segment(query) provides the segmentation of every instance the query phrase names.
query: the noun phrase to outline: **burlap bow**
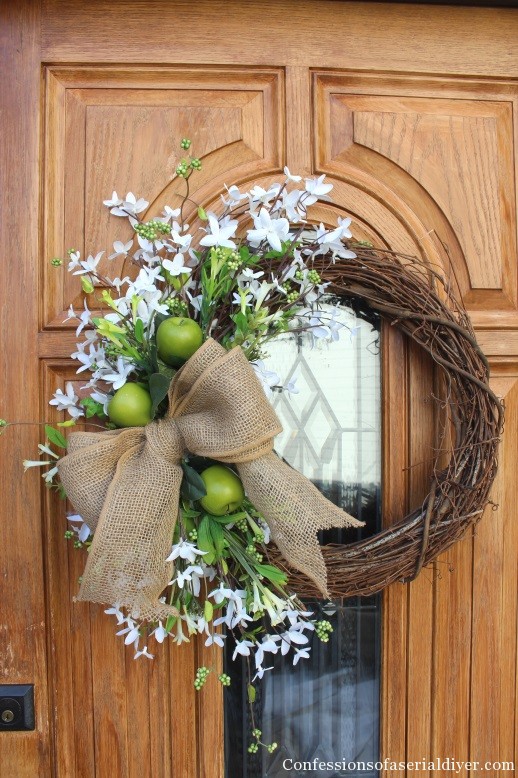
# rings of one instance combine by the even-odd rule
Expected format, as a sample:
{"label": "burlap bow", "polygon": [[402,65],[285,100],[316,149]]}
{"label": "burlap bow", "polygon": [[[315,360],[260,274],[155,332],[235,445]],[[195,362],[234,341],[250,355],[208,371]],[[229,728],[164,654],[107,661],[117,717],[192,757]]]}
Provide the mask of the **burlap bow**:
{"label": "burlap bow", "polygon": [[179,492],[182,478],[181,457],[186,452],[236,465],[248,497],[268,522],[273,540],[289,563],[313,580],[323,594],[327,596],[326,570],[316,534],[319,529],[362,525],[358,521],[332,504],[302,475],[280,460],[273,450],[273,437],[283,430],[251,366],[240,348],[227,351],[210,338],[176,374],[169,389],[169,409],[166,417],[142,427],[96,433],[75,433],[70,436],[67,456],[59,461],[59,473],[67,495],[94,535],[78,599],[102,603],[118,603],[142,620],[161,620],[177,611],[159,600],[172,574],[172,564],[165,561],[170,552],[179,503]]}

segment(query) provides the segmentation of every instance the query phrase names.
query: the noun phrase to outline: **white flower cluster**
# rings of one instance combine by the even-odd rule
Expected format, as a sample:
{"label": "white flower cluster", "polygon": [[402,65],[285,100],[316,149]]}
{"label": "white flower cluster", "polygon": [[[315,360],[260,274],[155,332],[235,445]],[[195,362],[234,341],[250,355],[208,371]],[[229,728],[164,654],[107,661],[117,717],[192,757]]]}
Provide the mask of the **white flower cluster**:
{"label": "white flower cluster", "polygon": [[[264,672],[273,668],[264,666],[267,655],[280,653],[284,656],[293,650],[293,665],[297,664],[300,659],[309,657],[309,635],[315,628],[310,618],[314,614],[296,608],[291,597],[281,598],[267,587],[254,581],[245,589],[233,589],[222,582],[210,592],[208,585],[216,576],[216,569],[203,563],[204,552],[197,548],[195,544],[184,539],[172,546],[171,552],[165,561],[175,563],[175,574],[170,584],[190,592],[195,598],[199,597],[202,584],[206,587],[206,598],[213,603],[214,610],[221,609],[221,615],[213,619],[206,614],[185,609],[177,618],[172,630],[167,631],[161,620],[150,634],[161,644],[169,635],[174,643],[189,642],[190,636],[197,634],[205,635],[205,645],[224,647],[228,632],[246,634],[250,624],[260,616],[267,614],[271,626],[276,631],[264,633],[261,640],[251,640],[247,637],[237,638],[233,656],[254,656],[255,674],[253,680],[262,679]],[[126,645],[133,645],[136,659],[142,656],[153,658],[146,646],[140,650],[141,639],[146,633],[146,625],[138,622],[138,614],[124,615],[120,603],[116,603],[104,612],[117,618],[117,625],[123,627],[116,634],[123,637]],[[221,624],[227,627],[226,634],[216,630]],[[80,516],[70,516],[69,520],[75,522],[82,521]],[[80,538],[84,526],[76,531]]]}
{"label": "white flower cluster", "polygon": [[[139,219],[150,203],[130,192],[123,199],[115,192],[103,203],[114,216],[127,218],[134,233],[133,239],[114,242],[108,261],[123,258],[135,269],[129,276],[111,278],[101,272],[103,250],[82,260],[79,251],[69,251],[68,271],[81,277],[86,293],[102,291],[101,299],[111,310],[94,323],[86,298],[81,312],[70,306],[66,321],[75,319],[78,323],[75,335],[84,337],[70,356],[79,363],[77,374],[90,372],[89,381],[81,388],[106,410],[111,395],[131,377],[139,381],[139,353],[120,338],[125,330],[134,328],[138,319],[142,324],[144,341],[153,338],[157,316],[187,315],[203,324],[203,317],[209,317],[208,334],[213,334],[219,325],[216,302],[211,310],[198,266],[203,252],[218,250],[238,252],[243,245],[260,256],[270,251],[281,253],[287,245],[294,244],[287,261],[263,265],[243,262],[231,273],[234,282],[229,304],[233,313],[240,312],[261,326],[265,341],[271,337],[272,328],[278,327],[291,301],[298,301],[287,327],[298,331],[307,330],[316,339],[336,340],[341,324],[318,310],[318,302],[327,286],[310,267],[313,259],[324,254],[333,262],[355,257],[344,241],[351,237],[350,219],[338,219],[338,225],[332,229],[307,224],[307,209],[319,200],[327,200],[333,185],[324,182],[324,175],[303,180],[285,168],[285,181],[263,188],[257,185],[242,193],[236,185],[227,187],[222,199],[222,214],[200,210],[203,226],[193,231],[182,219],[182,210],[166,206],[160,215],[147,222]],[[84,415],[84,408],[72,384],[68,382],[64,392],[59,388],[50,403],[76,419]],[[260,361],[256,362],[256,371],[268,394],[280,381],[266,374]],[[244,220],[254,224],[238,237],[238,229]]]}

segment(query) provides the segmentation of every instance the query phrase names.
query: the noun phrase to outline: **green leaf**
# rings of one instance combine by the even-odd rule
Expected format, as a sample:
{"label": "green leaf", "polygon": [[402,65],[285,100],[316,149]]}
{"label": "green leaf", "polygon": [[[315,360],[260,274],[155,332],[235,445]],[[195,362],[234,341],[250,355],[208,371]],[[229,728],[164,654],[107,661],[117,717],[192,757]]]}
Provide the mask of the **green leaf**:
{"label": "green leaf", "polygon": [[203,207],[199,206],[198,209],[198,217],[203,221],[207,221],[208,219],[206,212]]}
{"label": "green leaf", "polygon": [[106,418],[103,405],[89,397],[84,398],[80,401],[80,405],[85,408],[85,414],[86,418],[91,418],[96,416],[100,418]]}
{"label": "green leaf", "polygon": [[204,556],[204,564],[211,564],[215,558],[215,550],[210,529],[210,518],[206,515],[200,523],[198,527],[198,532],[197,545],[200,550],[207,552]]}
{"label": "green leaf", "polygon": [[149,378],[149,389],[152,400],[152,416],[154,416],[158,407],[162,401],[167,395],[170,383],[170,381],[168,377],[160,373],[153,373]]}
{"label": "green leaf", "polygon": [[221,557],[225,549],[225,538],[223,529],[221,525],[210,517],[209,522],[210,530],[217,558]]}
{"label": "green leaf", "polygon": [[207,494],[204,482],[198,472],[184,462],[182,462],[182,467],[184,476],[182,481],[181,490],[181,494],[185,499],[193,501],[199,500]]}
{"label": "green leaf", "polygon": [[92,282],[88,276],[82,275],[81,278],[81,285],[84,292],[88,294],[92,293],[94,291],[94,287]]}
{"label": "green leaf", "polygon": [[252,684],[248,684],[247,689],[248,700],[250,703],[254,703],[256,698],[256,692],[255,688]]}
{"label": "green leaf", "polygon": [[282,571],[278,568],[271,565],[265,564],[256,564],[255,567],[256,571],[269,580],[276,584],[284,585],[287,581],[287,575]]}
{"label": "green leaf", "polygon": [[246,518],[247,514],[246,512],[238,512],[240,513],[228,514],[221,516],[211,516],[212,520],[220,524],[227,524],[238,521],[243,518]]}
{"label": "green leaf", "polygon": [[134,331],[135,337],[138,343],[144,343],[144,326],[142,320],[138,317],[135,322]]}
{"label": "green leaf", "polygon": [[206,600],[204,606],[204,618],[206,622],[208,622],[212,621],[214,609],[212,603],[208,600]]}
{"label": "green leaf", "polygon": [[166,621],[165,628],[166,632],[170,632],[176,623],[177,619],[177,617],[173,616],[168,616],[167,620]]}
{"label": "green leaf", "polygon": [[56,429],[49,425],[45,425],[45,433],[48,440],[55,445],[62,448],[67,448],[67,443],[66,438]]}

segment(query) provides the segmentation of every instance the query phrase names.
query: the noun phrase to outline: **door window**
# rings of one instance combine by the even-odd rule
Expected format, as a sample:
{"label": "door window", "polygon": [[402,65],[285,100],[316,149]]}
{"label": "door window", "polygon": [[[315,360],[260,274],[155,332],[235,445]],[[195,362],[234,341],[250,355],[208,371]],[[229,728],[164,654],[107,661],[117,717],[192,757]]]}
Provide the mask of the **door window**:
{"label": "door window", "polygon": [[[272,670],[264,674],[251,712],[247,700],[247,665],[232,662],[233,642],[228,641],[227,671],[232,677],[232,684],[225,692],[225,741],[227,778],[257,778],[293,775],[372,776],[378,773],[346,769],[349,762],[375,762],[379,755],[381,600],[379,596],[324,603],[308,602],[311,610],[323,611],[335,629],[328,644],[312,641],[311,658],[293,667],[291,656],[273,655]],[[340,323],[339,340],[327,344],[313,335],[290,334],[271,344],[264,368],[272,372],[272,400],[284,428],[276,440],[276,452],[311,480],[331,500],[367,523],[362,530],[339,530],[322,533],[321,542],[352,542],[380,529],[381,449],[381,422],[380,327],[377,318],[353,311],[342,298],[330,298],[325,313]],[[254,727],[262,730],[264,743],[278,742],[279,748],[271,755],[264,748],[254,755],[247,752]],[[317,761],[338,763],[331,771],[305,770],[299,763]],[[278,389],[294,380],[298,393],[294,394]]]}

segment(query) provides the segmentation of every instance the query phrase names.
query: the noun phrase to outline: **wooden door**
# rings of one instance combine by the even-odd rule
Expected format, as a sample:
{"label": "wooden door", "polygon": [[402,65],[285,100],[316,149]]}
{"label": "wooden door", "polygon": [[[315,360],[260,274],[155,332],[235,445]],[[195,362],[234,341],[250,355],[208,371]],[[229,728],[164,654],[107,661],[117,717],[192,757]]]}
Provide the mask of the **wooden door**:
{"label": "wooden door", "polygon": [[[494,386],[506,402],[507,420],[493,500],[498,504],[470,535],[410,585],[391,585],[384,597],[382,727],[382,757],[397,761],[448,757],[479,762],[513,760],[517,743],[517,522],[515,489],[518,455],[516,440],[518,353],[516,210],[518,19],[517,11],[301,0],[199,1],[99,2],[19,0],[2,4],[3,112],[0,177],[3,203],[1,241],[2,416],[9,420],[50,419],[47,400],[54,388],[77,378],[69,356],[75,341],[73,327],[62,322],[70,299],[81,305],[80,287],[48,263],[72,246],[88,251],[119,236],[98,205],[114,189],[138,192],[157,206],[173,192],[177,138],[189,135],[204,162],[194,197],[210,205],[226,182],[259,182],[280,172],[286,163],[295,172],[326,172],[334,184],[335,205],[322,208],[321,217],[330,220],[342,212],[353,216],[358,237],[433,261],[456,275],[482,345],[491,362]],[[8,428],[1,440],[2,474],[0,569],[2,574],[0,672],[2,683],[35,683],[36,729],[32,732],[0,732],[0,775],[22,777],[163,776],[219,778],[222,774],[222,700],[209,694],[200,708],[192,688],[192,669],[206,658],[201,644],[161,651],[153,662],[135,663],[100,608],[72,602],[82,561],[65,543],[63,509],[43,490],[36,474],[22,475],[21,460],[36,451],[37,427]],[[432,431],[426,370],[394,334],[385,350],[385,503],[387,520],[400,514],[421,490]],[[513,775],[494,766],[490,775]],[[425,768],[411,775],[433,775]]]}

